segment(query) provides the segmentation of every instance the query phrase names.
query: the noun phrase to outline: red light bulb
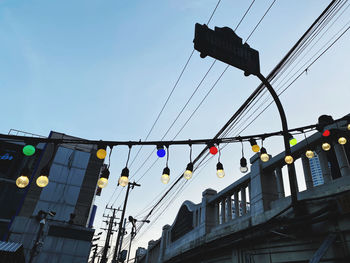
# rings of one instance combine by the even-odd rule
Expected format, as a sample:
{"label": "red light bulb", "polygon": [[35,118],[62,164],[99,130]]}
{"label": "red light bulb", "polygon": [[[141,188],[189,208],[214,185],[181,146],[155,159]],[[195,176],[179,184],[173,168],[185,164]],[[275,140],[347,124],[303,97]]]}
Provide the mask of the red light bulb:
{"label": "red light bulb", "polygon": [[213,146],[212,147],[211,146],[209,150],[212,155],[213,155],[217,154],[218,150],[217,147]]}
{"label": "red light bulb", "polygon": [[322,134],[325,138],[326,137],[330,136],[330,131],[327,129],[325,130],[324,131]]}

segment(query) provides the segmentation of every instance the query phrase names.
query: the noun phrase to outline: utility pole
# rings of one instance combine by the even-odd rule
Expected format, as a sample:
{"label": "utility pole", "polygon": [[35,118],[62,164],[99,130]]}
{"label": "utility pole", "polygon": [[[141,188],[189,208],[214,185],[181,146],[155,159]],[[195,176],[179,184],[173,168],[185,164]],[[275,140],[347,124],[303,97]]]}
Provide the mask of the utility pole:
{"label": "utility pole", "polygon": [[121,236],[120,241],[118,252],[118,257],[120,256],[122,245],[125,233],[126,234],[127,234],[126,229],[126,219],[124,219],[124,222]]}
{"label": "utility pole", "polygon": [[[103,250],[102,258],[101,259],[101,263],[107,263],[108,258],[107,257],[108,250],[110,246],[109,245],[111,236],[113,231],[114,221],[116,218],[116,211],[122,211],[122,210],[106,206],[106,209],[113,210],[113,214],[108,223],[107,219],[106,221],[104,221],[108,226],[107,234],[104,247]],[[103,217],[107,217],[108,219],[108,216],[103,215]]]}
{"label": "utility pole", "polygon": [[130,188],[132,188],[132,189],[136,186],[140,186],[140,184],[138,184],[135,182],[131,183],[128,183],[127,190],[126,194],[123,208],[122,213],[122,215],[119,223],[119,227],[118,234],[115,247],[114,253],[112,261],[112,263],[117,263],[118,249],[120,241],[122,229],[123,228],[122,224],[124,220],[126,208],[129,192]]}
{"label": "utility pole", "polygon": [[129,250],[128,251],[127,263],[129,263],[129,259],[131,250],[131,245],[134,238],[135,238],[137,229],[136,228],[136,222],[149,223],[151,222],[148,220],[138,220],[134,218],[131,216],[129,216],[129,220],[132,225],[132,230],[130,236]]}
{"label": "utility pole", "polygon": [[92,245],[95,247],[93,252],[92,263],[95,263],[95,257],[96,259],[98,245],[96,244]]}

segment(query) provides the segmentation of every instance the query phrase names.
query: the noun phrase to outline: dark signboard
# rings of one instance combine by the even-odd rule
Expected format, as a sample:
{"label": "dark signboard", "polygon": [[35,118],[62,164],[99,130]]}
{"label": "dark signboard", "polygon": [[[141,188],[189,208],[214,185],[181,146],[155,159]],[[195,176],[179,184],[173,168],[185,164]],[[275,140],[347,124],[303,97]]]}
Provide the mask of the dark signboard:
{"label": "dark signboard", "polygon": [[259,55],[258,51],[253,49],[246,43],[242,45],[242,39],[236,35],[232,29],[227,27],[220,28],[216,26],[214,31],[210,29],[205,25],[201,25],[196,22],[195,29],[194,48],[202,54],[199,55],[203,58],[209,56],[240,69],[243,70],[246,76],[251,74],[256,75],[260,74]]}

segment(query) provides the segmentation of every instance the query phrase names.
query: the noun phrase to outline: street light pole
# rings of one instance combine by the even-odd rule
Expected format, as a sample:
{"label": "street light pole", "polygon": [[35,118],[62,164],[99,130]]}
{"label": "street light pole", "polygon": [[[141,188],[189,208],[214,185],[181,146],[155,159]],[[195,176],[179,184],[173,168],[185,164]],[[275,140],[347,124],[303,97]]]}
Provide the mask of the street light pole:
{"label": "street light pole", "polygon": [[[285,154],[286,156],[291,154],[291,149],[289,141],[288,130],[287,120],[286,117],[283,107],[279,98],[277,94],[267,79],[260,73],[259,72],[256,76],[261,80],[270,93],[274,100],[278,109],[280,116],[282,124],[283,138],[284,138]],[[288,171],[290,187],[291,194],[292,206],[295,207],[297,200],[298,185],[297,184],[295,168],[294,163],[290,164],[287,164],[288,168]]]}
{"label": "street light pole", "polygon": [[131,183],[128,183],[127,190],[123,207],[123,209],[121,217],[119,224],[118,236],[117,237],[115,248],[113,256],[112,263],[117,263],[118,250],[121,236],[122,233],[123,223],[125,215],[127,202],[130,188],[132,188],[132,189],[136,186],[140,186],[140,184],[138,184],[135,182]]}

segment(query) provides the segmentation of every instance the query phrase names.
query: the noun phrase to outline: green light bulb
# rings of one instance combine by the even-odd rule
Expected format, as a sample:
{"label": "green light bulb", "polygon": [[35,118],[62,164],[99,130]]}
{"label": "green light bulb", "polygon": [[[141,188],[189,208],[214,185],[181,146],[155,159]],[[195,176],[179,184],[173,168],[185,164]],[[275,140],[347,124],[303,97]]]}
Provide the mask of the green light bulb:
{"label": "green light bulb", "polygon": [[31,145],[27,145],[23,147],[23,154],[27,156],[32,156],[35,152],[35,147]]}
{"label": "green light bulb", "polygon": [[289,140],[290,145],[293,146],[297,144],[297,140],[293,137],[293,138]]}

